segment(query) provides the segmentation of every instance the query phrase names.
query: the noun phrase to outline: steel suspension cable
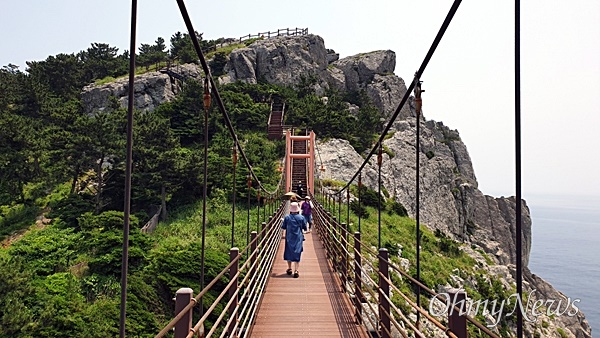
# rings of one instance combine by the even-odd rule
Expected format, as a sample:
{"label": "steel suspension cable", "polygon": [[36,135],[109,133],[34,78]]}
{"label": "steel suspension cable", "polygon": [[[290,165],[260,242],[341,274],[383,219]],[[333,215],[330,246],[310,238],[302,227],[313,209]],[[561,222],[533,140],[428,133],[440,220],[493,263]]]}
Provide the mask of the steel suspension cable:
{"label": "steel suspension cable", "polygon": [[216,83],[213,78],[206,60],[202,51],[190,18],[183,0],[176,0],[195,50],[199,58],[201,65],[206,77],[208,78],[211,86],[211,91],[223,116],[226,125],[239,151],[241,156],[255,181],[257,181],[259,188],[266,192],[268,194],[273,195],[277,192],[267,190],[262,184],[252,169],[252,167],[238,139],[221,97],[218,90]]}
{"label": "steel suspension cable", "polygon": [[[204,104],[204,143],[203,186],[203,198],[202,207],[203,211],[202,216],[201,263],[201,274],[200,279],[201,285],[200,290],[204,289],[205,261],[205,241],[206,233],[207,211],[207,185],[208,169],[207,165],[208,159],[208,112],[210,107],[211,99],[207,78],[205,78],[204,83],[203,106]],[[200,314],[202,317],[204,311],[203,301],[201,297],[200,302]]]}
{"label": "steel suspension cable", "polygon": [[[414,83],[415,101],[416,129],[416,137],[415,144],[416,154],[415,158],[416,164],[416,183],[415,181],[416,199],[415,209],[416,217],[416,279],[420,282],[420,241],[421,237],[420,230],[420,159],[420,121],[422,101],[421,94],[422,92],[421,87],[421,83],[418,77],[415,75]],[[420,294],[421,292],[419,284],[416,285],[417,291],[417,306],[420,307]],[[417,311],[417,327],[419,327],[420,313]]]}
{"label": "steel suspension cable", "polygon": [[[516,280],[518,297],[522,302],[522,236],[522,217],[521,210],[522,206],[521,185],[521,104],[520,81],[520,0],[515,0],[515,135],[516,191],[515,205],[516,221]],[[517,311],[517,338],[523,338],[523,315],[522,311]]]}
{"label": "steel suspension cable", "polygon": [[136,33],[137,11],[137,0],[132,0],[131,19],[130,44],[129,80],[128,101],[127,124],[126,165],[125,181],[124,212],[123,241],[122,248],[121,281],[120,327],[120,337],[124,338],[126,331],[126,312],[127,290],[128,261],[129,243],[130,217],[131,193],[132,152],[133,138],[133,121],[134,99],[135,56]]}
{"label": "steel suspension cable", "polygon": [[233,189],[233,193],[232,200],[233,198],[232,209],[232,215],[231,236],[231,248],[235,247],[234,239],[235,239],[234,233],[235,229],[235,218],[236,196],[236,178],[237,158],[237,154],[235,144],[234,145],[232,149],[233,153],[232,152],[233,174],[233,183],[232,181]]}

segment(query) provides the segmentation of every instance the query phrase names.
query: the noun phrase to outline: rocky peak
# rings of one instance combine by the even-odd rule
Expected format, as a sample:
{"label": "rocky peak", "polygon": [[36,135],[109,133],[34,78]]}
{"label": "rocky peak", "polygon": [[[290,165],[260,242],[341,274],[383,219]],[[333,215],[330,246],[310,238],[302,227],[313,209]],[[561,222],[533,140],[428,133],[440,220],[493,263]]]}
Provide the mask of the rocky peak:
{"label": "rocky peak", "polygon": [[373,80],[376,74],[381,75],[389,75],[393,74],[396,64],[396,56],[394,52],[390,50],[380,50],[367,53],[363,53],[341,59],[332,63],[333,66],[341,70],[345,78],[345,89],[348,91],[356,91],[363,88]]}
{"label": "rocky peak", "polygon": [[[253,83],[264,81],[275,84],[292,86],[297,85],[304,81],[314,81],[313,88],[319,95],[323,95],[326,89],[334,89],[340,91],[358,91],[365,90],[374,105],[384,112],[384,116],[389,116],[395,109],[406,91],[406,87],[402,79],[393,74],[396,63],[396,57],[394,52],[389,50],[382,50],[359,54],[340,59],[338,54],[331,50],[326,49],[322,38],[316,35],[303,35],[305,36],[281,37],[256,41],[247,47],[234,50],[230,55],[224,70],[226,74],[218,80],[223,84],[238,81]],[[402,111],[402,116],[410,116],[410,111],[406,109]]]}
{"label": "rocky peak", "polygon": [[[280,85],[295,85],[312,76],[316,78],[322,78],[327,69],[328,59],[323,39],[319,36],[310,34],[300,36],[280,37],[258,40],[246,47],[234,50],[230,55],[224,70],[226,75],[220,78],[220,83],[228,83],[239,81],[250,83],[255,83],[262,81]],[[320,86],[327,86],[323,81]]]}

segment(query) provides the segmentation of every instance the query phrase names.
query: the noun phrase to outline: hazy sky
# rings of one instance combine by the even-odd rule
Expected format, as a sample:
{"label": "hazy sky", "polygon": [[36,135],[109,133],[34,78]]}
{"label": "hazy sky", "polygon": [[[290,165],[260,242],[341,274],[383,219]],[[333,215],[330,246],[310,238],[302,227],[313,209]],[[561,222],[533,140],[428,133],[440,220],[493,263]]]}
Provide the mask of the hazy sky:
{"label": "hazy sky", "polygon": [[[531,0],[521,2],[521,45],[523,197],[530,201],[538,195],[600,195],[600,180],[597,174],[600,162],[600,0]],[[458,130],[470,153],[481,190],[488,195],[515,195],[514,102],[514,2],[495,0],[463,1],[423,76],[423,110],[426,118],[444,122],[450,128]],[[195,29],[204,33],[204,38],[234,37],[288,27],[308,28],[309,32],[322,36],[327,48],[334,49],[342,57],[375,50],[390,49],[396,52],[397,62],[395,73],[409,83],[425,56],[452,3],[448,0],[399,1],[395,0],[345,1],[203,1],[186,1]],[[25,70],[25,60],[40,60],[59,53],[75,53],[89,47],[91,42],[103,42],[118,47],[120,52],[129,48],[131,2],[124,0],[37,0],[5,1],[0,11],[0,67],[12,63]],[[175,0],[139,0],[138,5],[137,43],[153,43],[159,35],[167,41],[173,33],[186,30]]]}

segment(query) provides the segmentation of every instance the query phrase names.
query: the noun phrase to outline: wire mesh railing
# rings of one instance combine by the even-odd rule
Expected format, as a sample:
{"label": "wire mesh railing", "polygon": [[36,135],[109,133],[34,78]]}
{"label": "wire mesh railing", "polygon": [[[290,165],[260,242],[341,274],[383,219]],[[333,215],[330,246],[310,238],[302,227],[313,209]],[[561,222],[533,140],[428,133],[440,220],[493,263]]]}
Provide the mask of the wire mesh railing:
{"label": "wire mesh railing", "polygon": [[[258,305],[266,286],[269,275],[282,235],[281,223],[287,204],[283,202],[270,218],[268,222],[263,222],[260,231],[253,231],[249,244],[243,248],[230,248],[230,263],[221,270],[208,285],[193,298],[191,288],[183,288],[178,291],[175,298],[176,316],[154,337],[172,336],[176,338],[190,337],[248,337],[255,318]],[[193,309],[199,305],[203,296],[210,292],[218,293],[214,300],[207,308],[192,327]],[[219,290],[220,281],[227,284]],[[217,318],[209,323],[210,316]]]}
{"label": "wire mesh railing", "polygon": [[[326,250],[327,259],[338,276],[344,292],[348,295],[355,309],[356,321],[365,325],[373,337],[428,337],[440,335],[461,338],[467,336],[467,326],[471,325],[484,336],[497,338],[499,336],[477,320],[469,316],[458,306],[465,295],[461,290],[449,294],[455,301],[449,309],[447,318],[440,320],[427,309],[417,304],[416,297],[424,296],[431,300],[435,298],[443,302],[447,300],[413,277],[391,260],[387,249],[381,248],[376,251],[368,244],[361,241],[361,233],[357,231],[351,234],[346,223],[339,223],[334,210],[333,214],[316,200],[313,212],[316,232],[321,239]],[[408,283],[409,289],[414,290],[420,289],[419,294],[407,294],[402,289],[402,283]]]}

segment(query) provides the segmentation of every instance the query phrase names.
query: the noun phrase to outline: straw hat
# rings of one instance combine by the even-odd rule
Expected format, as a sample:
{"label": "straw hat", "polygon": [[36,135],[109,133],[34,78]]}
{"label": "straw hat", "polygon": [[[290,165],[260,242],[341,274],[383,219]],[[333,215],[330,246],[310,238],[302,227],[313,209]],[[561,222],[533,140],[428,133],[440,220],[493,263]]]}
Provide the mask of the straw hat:
{"label": "straw hat", "polygon": [[296,202],[292,202],[290,205],[290,213],[298,213],[300,209],[298,203]]}

